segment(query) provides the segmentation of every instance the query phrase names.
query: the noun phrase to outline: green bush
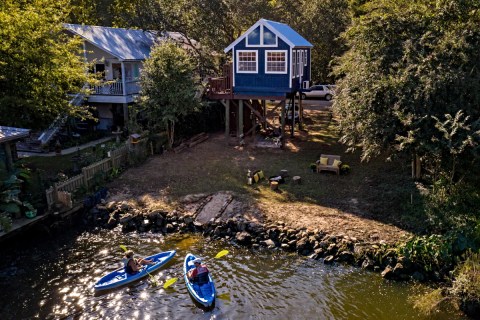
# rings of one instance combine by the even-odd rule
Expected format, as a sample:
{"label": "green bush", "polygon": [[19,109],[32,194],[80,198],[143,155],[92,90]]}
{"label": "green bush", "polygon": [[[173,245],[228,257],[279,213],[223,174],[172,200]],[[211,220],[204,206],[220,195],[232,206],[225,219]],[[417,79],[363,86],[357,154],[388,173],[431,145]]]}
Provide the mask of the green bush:
{"label": "green bush", "polygon": [[480,313],[480,252],[475,253],[470,250],[466,255],[465,261],[456,268],[454,273],[455,277],[450,293],[458,300],[461,310],[465,312],[467,315],[474,316],[478,316]]}
{"label": "green bush", "polygon": [[342,164],[340,168],[340,173],[344,175],[346,175],[350,173],[351,169],[349,165],[347,164]]}
{"label": "green bush", "polygon": [[6,212],[1,212],[0,215],[0,230],[7,232],[11,229],[12,225],[12,219],[9,214],[5,213]]}
{"label": "green bush", "polygon": [[413,237],[407,242],[402,244],[398,249],[399,255],[406,257],[412,262],[423,268],[426,272],[444,270],[449,270],[453,269],[454,262],[453,245],[454,240],[452,236],[443,236],[434,234],[429,236],[417,236]]}

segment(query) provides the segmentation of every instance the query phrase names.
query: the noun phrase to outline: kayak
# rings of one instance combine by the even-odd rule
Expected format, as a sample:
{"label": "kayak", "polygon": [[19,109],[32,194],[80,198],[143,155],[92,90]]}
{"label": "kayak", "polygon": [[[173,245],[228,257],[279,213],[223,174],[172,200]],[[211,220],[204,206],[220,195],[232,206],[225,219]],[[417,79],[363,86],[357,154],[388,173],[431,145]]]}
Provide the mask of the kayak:
{"label": "kayak", "polygon": [[189,281],[187,274],[189,270],[194,268],[194,264],[190,262],[197,257],[189,253],[185,257],[183,269],[185,282],[188,290],[194,300],[205,307],[210,307],[214,304],[215,300],[216,292],[213,280],[210,273],[208,274],[209,282],[205,284],[200,285]]}
{"label": "kayak", "polygon": [[118,287],[148,276],[148,274],[158,269],[172,259],[176,253],[175,249],[171,251],[161,252],[144,258],[144,259],[153,260],[154,264],[149,265],[145,265],[140,271],[135,274],[131,275],[126,273],[123,267],[116,270],[104,276],[96,282],[94,287],[97,291],[110,289]]}

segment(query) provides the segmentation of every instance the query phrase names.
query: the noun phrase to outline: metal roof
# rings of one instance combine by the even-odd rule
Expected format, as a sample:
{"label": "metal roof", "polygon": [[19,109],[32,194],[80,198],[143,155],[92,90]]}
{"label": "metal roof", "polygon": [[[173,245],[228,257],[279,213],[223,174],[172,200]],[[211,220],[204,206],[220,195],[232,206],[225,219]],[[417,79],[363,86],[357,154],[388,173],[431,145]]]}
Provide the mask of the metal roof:
{"label": "metal roof", "polygon": [[29,136],[30,132],[30,129],[19,128],[3,126],[0,126],[0,143],[8,142],[9,141],[21,139]]}
{"label": "metal roof", "polygon": [[147,31],[135,29],[114,28],[110,27],[94,26],[74,24],[64,24],[63,26],[72,33],[79,36],[92,44],[116,57],[120,60],[145,60],[150,54],[151,48],[157,39],[161,38],[156,31]]}
{"label": "metal roof", "polygon": [[261,19],[258,21],[224,50],[225,53],[230,51],[233,47],[241,41],[251,32],[256,29],[259,25],[263,25],[273,32],[284,41],[291,47],[313,47],[313,45],[294,30],[286,24],[269,20]]}

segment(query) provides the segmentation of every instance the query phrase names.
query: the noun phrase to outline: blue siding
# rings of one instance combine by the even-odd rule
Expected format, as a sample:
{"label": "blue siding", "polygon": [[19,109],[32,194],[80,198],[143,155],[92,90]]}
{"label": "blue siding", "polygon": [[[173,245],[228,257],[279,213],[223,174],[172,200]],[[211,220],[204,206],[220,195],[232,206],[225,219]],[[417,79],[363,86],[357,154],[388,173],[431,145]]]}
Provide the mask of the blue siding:
{"label": "blue siding", "polygon": [[[290,47],[282,40],[278,37],[278,43],[277,47],[246,47],[245,39],[238,43],[234,48],[234,54],[236,60],[237,50],[257,50],[258,68],[257,73],[237,73],[236,65],[234,70],[235,82],[234,90],[235,94],[266,95],[282,95],[293,90],[289,88],[290,66],[291,62],[290,55]],[[287,74],[265,74],[265,50],[287,50]]]}

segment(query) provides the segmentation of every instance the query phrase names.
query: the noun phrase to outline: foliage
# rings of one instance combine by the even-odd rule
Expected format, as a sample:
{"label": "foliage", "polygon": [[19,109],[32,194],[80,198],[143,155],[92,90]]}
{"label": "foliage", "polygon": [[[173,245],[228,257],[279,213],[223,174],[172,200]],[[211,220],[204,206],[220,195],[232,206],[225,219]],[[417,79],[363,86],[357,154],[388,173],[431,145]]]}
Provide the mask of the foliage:
{"label": "foliage", "polygon": [[400,245],[398,249],[399,255],[403,256],[410,260],[413,263],[423,268],[424,270],[429,271],[447,270],[452,268],[454,262],[453,249],[453,241],[451,237],[445,237],[435,234],[427,236],[417,236],[413,237],[408,241]]}
{"label": "foliage", "polygon": [[309,168],[313,170],[317,168],[317,167],[316,163],[310,163],[309,166]]}
{"label": "foliage", "polygon": [[447,178],[440,179],[435,183],[431,192],[426,196],[427,200],[426,212],[429,218],[430,228],[434,228],[438,232],[445,232],[449,230],[463,230],[471,235],[469,236],[480,243],[480,233],[474,229],[480,225],[480,196],[478,187],[463,182],[452,185],[449,183]]}
{"label": "foliage", "polygon": [[291,26],[304,36],[307,40],[313,44],[311,55],[312,59],[311,76],[317,83],[333,83],[334,79],[330,76],[331,70],[330,63],[333,57],[341,55],[346,50],[343,41],[339,36],[350,23],[350,18],[347,1],[345,0],[311,0],[304,2],[300,9],[301,21],[296,21]]}
{"label": "foliage", "polygon": [[447,171],[452,178],[460,160],[464,163],[472,163],[478,156],[480,87],[480,60],[478,48],[480,44],[480,2],[467,0],[458,2],[452,0],[438,1],[397,1],[375,0],[362,5],[362,14],[355,18],[343,37],[350,49],[336,62],[335,74],[343,79],[338,84],[338,94],[334,103],[334,110],[338,114],[342,133],[341,141],[352,150],[361,145],[362,159],[368,160],[386,150],[393,155],[397,153],[418,154],[432,163],[438,163],[437,169]]}
{"label": "foliage", "polygon": [[0,212],[0,230],[7,232],[12,228],[12,220],[9,214],[8,214],[4,212]]}
{"label": "foliage", "polygon": [[3,212],[17,216],[18,216],[24,211],[36,211],[31,204],[27,201],[22,201],[21,196],[22,190],[22,186],[26,179],[27,181],[30,177],[28,170],[22,169],[23,170],[18,170],[8,178],[4,180],[0,180],[0,212]]}
{"label": "foliage", "polygon": [[342,164],[340,167],[340,173],[344,175],[346,175],[350,173],[351,169],[349,165],[347,164]]}
{"label": "foliage", "polygon": [[420,295],[416,295],[411,298],[413,304],[415,308],[425,315],[430,315],[437,311],[440,303],[445,300],[443,295],[443,291],[440,287],[425,294]]}
{"label": "foliage", "polygon": [[71,98],[67,94],[81,92],[83,86],[88,80],[82,56],[78,54],[81,47],[80,40],[68,36],[64,31],[62,25],[68,13],[68,0],[51,1],[47,0],[5,0],[0,3],[0,37],[2,45],[0,49],[0,118],[2,124],[16,127],[41,128],[49,125],[57,115],[65,113],[82,117],[88,114],[87,108],[74,107],[68,103]]}
{"label": "foliage", "polygon": [[466,254],[466,260],[455,269],[455,279],[452,287],[450,291],[451,294],[460,301],[461,309],[472,316],[478,315],[480,311],[480,252],[471,252],[471,251]]}
{"label": "foliage", "polygon": [[152,132],[157,132],[162,129],[167,129],[169,141],[169,146],[172,147],[174,140],[174,128],[179,116],[185,116],[200,107],[199,101],[195,99],[196,90],[195,81],[192,76],[193,74],[194,66],[189,56],[185,50],[177,46],[174,42],[166,41],[154,47],[149,58],[145,62],[141,78],[140,106],[147,120],[148,129]]}

